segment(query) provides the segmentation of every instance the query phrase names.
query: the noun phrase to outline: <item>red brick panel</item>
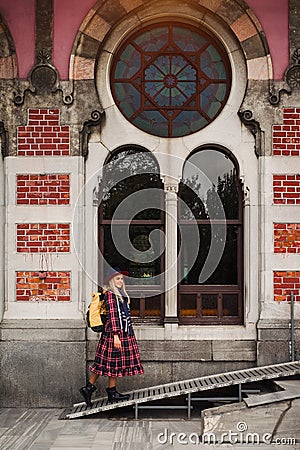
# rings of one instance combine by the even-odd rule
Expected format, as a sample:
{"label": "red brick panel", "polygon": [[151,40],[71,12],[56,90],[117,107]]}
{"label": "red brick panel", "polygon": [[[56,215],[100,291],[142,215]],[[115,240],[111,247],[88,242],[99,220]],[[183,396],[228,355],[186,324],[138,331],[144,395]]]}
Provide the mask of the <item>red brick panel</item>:
{"label": "red brick panel", "polygon": [[300,174],[289,175],[287,174],[283,174],[279,175],[273,175],[273,200],[274,204],[278,204],[293,205],[300,204]]}
{"label": "red brick panel", "polygon": [[276,156],[278,155],[283,156],[300,156],[300,108],[284,108],[283,115],[283,125],[273,125],[273,155]]}
{"label": "red brick panel", "polygon": [[70,272],[45,272],[32,271],[28,272],[16,272],[16,301],[47,302],[51,302],[70,301]]}
{"label": "red brick panel", "polygon": [[70,174],[43,174],[39,175],[19,174],[17,177],[17,205],[65,205],[70,203]]}
{"label": "red brick panel", "polygon": [[27,223],[25,224],[17,224],[17,252],[27,253],[46,252],[70,252],[70,224],[52,223]]}
{"label": "red brick panel", "polygon": [[274,301],[290,301],[290,296],[292,290],[294,293],[294,297],[295,301],[300,301],[300,271],[274,271]]}
{"label": "red brick panel", "polygon": [[70,143],[69,126],[59,126],[59,109],[29,109],[28,116],[28,126],[18,126],[17,149],[18,156],[70,156]]}
{"label": "red brick panel", "polygon": [[274,223],[274,253],[300,253],[300,223]]}

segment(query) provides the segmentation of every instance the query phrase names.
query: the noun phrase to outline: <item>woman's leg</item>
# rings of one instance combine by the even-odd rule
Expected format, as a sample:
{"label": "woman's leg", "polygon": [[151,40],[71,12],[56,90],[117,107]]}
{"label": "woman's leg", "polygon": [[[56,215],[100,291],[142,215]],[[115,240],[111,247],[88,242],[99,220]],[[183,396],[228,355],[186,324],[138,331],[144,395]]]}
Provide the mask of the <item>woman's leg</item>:
{"label": "woman's leg", "polygon": [[112,388],[116,387],[116,378],[114,377],[108,377],[108,388]]}
{"label": "woman's leg", "polygon": [[90,377],[89,382],[94,385],[97,380],[99,376],[99,374],[93,373],[92,373]]}
{"label": "woman's leg", "polygon": [[116,389],[116,377],[109,377],[108,380],[108,387],[106,390],[108,395],[108,399],[110,403],[119,401],[128,400],[130,396],[128,395],[130,394],[123,394],[119,393]]}
{"label": "woman's leg", "polygon": [[96,389],[96,387],[94,384],[98,378],[100,376],[99,375],[95,373],[92,373],[90,377],[89,381],[85,387],[84,385],[81,389],[80,387],[80,392],[82,395],[87,405],[87,406],[91,407],[92,406],[91,397],[93,393]]}

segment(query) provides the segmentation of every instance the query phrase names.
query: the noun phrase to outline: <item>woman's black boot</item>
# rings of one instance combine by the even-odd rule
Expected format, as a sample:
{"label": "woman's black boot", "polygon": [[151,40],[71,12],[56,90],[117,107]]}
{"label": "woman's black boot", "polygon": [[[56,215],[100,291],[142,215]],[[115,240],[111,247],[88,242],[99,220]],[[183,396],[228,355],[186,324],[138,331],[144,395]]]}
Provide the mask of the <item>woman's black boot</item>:
{"label": "woman's black boot", "polygon": [[108,395],[108,399],[109,403],[112,403],[120,401],[125,401],[129,399],[130,395],[128,394],[123,394],[119,393],[116,389],[116,387],[111,387],[113,388],[107,388],[106,390]]}
{"label": "woman's black boot", "polygon": [[81,394],[84,398],[85,402],[86,402],[87,406],[91,407],[92,405],[91,399],[92,393],[96,390],[96,386],[95,386],[89,382],[88,382],[86,386],[83,387],[79,390]]}

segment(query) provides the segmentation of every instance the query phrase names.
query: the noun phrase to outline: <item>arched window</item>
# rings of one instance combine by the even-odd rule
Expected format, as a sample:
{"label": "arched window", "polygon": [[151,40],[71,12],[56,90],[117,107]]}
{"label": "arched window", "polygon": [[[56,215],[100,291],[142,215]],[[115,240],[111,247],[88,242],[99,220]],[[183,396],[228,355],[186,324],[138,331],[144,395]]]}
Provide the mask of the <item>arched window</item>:
{"label": "arched window", "polygon": [[118,267],[129,272],[127,284],[131,299],[131,316],[158,322],[162,320],[164,311],[163,294],[164,240],[164,210],[163,206],[164,196],[158,165],[152,154],[137,146],[126,146],[114,152],[105,165],[101,187],[102,198],[99,208],[99,249],[103,257],[100,266],[100,273],[103,280],[108,267]]}
{"label": "arched window", "polygon": [[243,237],[241,188],[238,176],[238,168],[236,163],[226,151],[215,148],[206,148],[195,152],[188,159],[185,164],[179,192],[180,256],[179,312],[180,323],[227,324],[240,324],[243,320],[242,302],[243,282],[243,258],[242,245]]}

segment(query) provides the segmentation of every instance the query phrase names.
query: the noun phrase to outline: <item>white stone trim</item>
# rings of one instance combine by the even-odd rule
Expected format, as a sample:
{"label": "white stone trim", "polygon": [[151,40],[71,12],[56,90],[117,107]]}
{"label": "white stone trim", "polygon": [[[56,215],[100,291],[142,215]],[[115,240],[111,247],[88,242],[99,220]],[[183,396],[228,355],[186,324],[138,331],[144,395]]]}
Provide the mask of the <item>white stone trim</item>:
{"label": "white stone trim", "polygon": [[[260,255],[261,263],[261,283],[260,287],[261,319],[266,320],[274,319],[289,320],[290,314],[290,302],[278,302],[274,300],[273,275],[274,271],[300,271],[299,254],[282,254],[274,253],[274,223],[299,223],[299,205],[281,205],[273,204],[273,174],[293,174],[298,173],[297,169],[299,166],[300,157],[267,156],[260,158],[261,166],[261,179],[265,181],[261,184],[260,207],[264,214],[261,223],[262,246]],[[295,303],[295,318],[300,318],[300,305]]]}
{"label": "white stone trim", "polygon": [[[74,243],[72,236],[73,228],[78,234],[82,228],[82,204],[77,209],[79,214],[73,216],[74,211],[79,195],[84,179],[83,166],[83,157],[47,157],[43,158],[35,157],[5,157],[6,185],[6,235],[5,242],[6,276],[5,319],[25,318],[36,319],[57,319],[61,318],[70,319],[79,319],[83,318],[82,295],[82,271],[74,248],[80,246],[80,238]],[[16,223],[71,223],[70,253],[47,254],[46,258],[49,262],[49,271],[71,271],[71,302],[17,302],[15,292],[16,271],[35,271],[41,268],[41,253],[16,253]],[[70,174],[70,205],[49,206],[16,205],[16,174],[51,174]]]}

